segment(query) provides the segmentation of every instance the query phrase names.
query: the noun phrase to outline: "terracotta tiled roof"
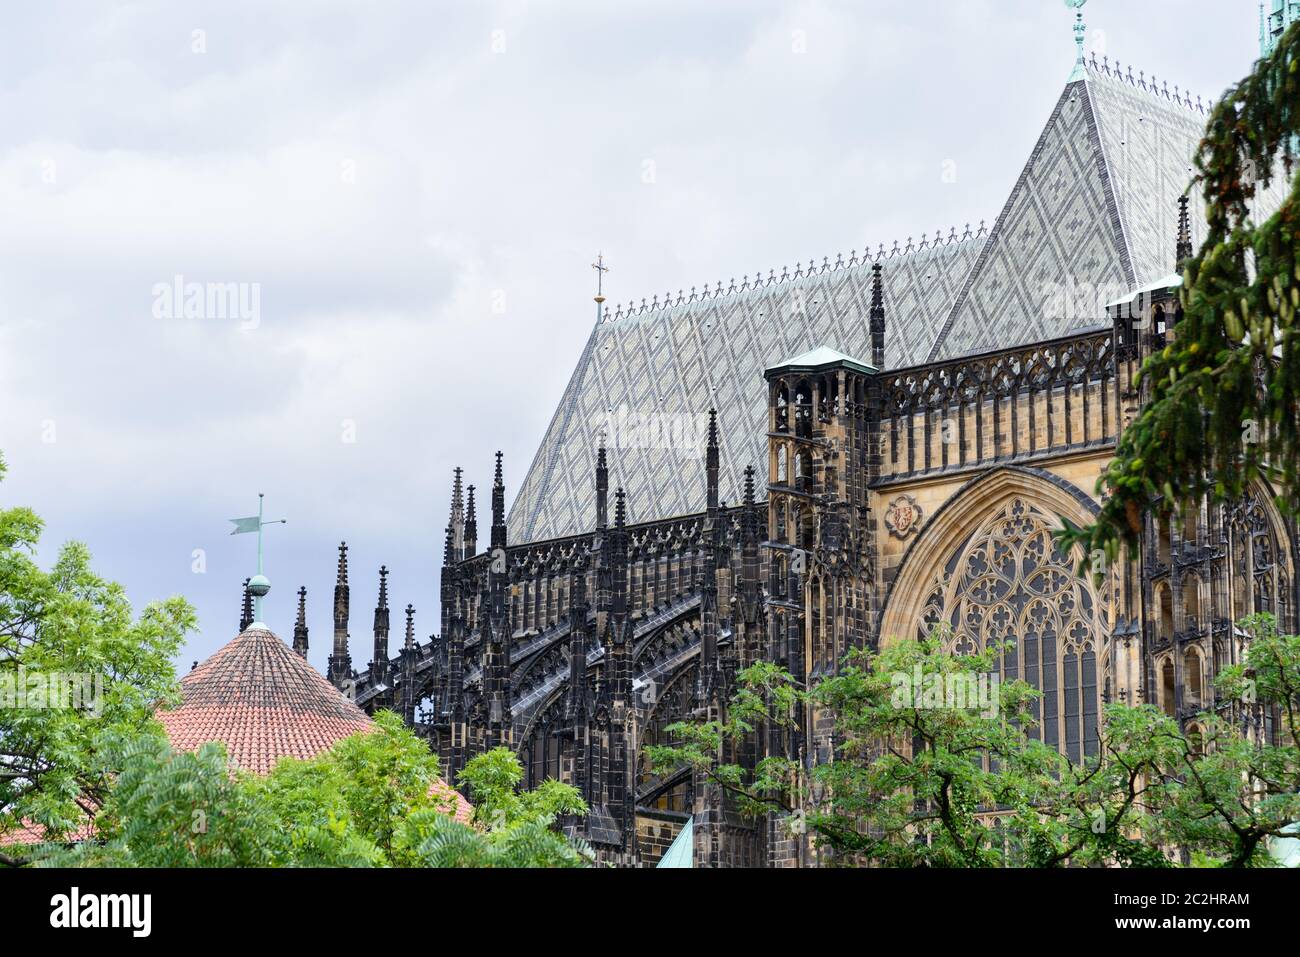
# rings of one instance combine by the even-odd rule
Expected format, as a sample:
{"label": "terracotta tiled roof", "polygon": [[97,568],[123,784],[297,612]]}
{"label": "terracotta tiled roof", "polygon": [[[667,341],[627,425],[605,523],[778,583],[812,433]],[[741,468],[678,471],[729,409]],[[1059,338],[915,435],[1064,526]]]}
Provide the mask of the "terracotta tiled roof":
{"label": "terracotta tiled roof", "polygon": [[[374,727],[372,720],[271,631],[255,626],[246,630],[181,679],[182,702],[176,709],[157,712],[175,749],[191,751],[208,741],[222,741],[234,766],[259,774],[268,773],[282,756],[308,759],[329,749],[339,740]],[[457,819],[467,822],[473,810],[462,796],[440,779],[430,789],[437,796],[454,795]]]}
{"label": "terracotta tiled roof", "polygon": [[[234,766],[259,774],[267,774],[281,757],[290,756],[304,760],[316,756],[352,734],[373,729],[374,722],[274,634],[265,628],[250,627],[181,679],[182,702],[177,708],[156,712],[176,751],[193,751],[209,740],[223,743]],[[464,797],[439,778],[430,788],[430,794],[454,805],[455,819],[468,824],[474,811]],[[44,839],[39,826],[26,825],[0,836],[0,846],[38,844]],[[68,836],[71,841],[83,840],[90,832],[87,824]]]}
{"label": "terracotta tiled roof", "polygon": [[250,627],[181,679],[182,703],[172,711],[160,710],[157,717],[163,723],[174,748],[191,752],[207,741],[222,741],[233,764],[240,768],[265,775],[284,755],[306,760],[330,748],[335,742],[372,726],[369,718],[272,632],[263,628]]}
{"label": "terracotta tiled roof", "polygon": [[[47,840],[45,830],[38,825],[29,821],[24,821],[16,828],[0,835],[0,847],[40,845]],[[62,840],[66,842],[79,842],[89,837],[91,829],[89,821],[68,832]]]}

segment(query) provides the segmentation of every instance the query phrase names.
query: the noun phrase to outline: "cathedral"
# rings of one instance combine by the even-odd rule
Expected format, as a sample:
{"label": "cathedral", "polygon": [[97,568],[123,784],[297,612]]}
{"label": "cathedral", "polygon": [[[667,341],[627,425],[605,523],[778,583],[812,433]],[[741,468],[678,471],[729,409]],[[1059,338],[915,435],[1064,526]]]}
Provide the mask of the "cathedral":
{"label": "cathedral", "polygon": [[[1096,486],[1123,429],[1151,397],[1135,375],[1146,354],[1164,348],[1179,318],[1179,268],[1205,229],[1188,183],[1209,105],[1145,71],[1084,53],[1081,18],[1075,66],[1000,214],[983,223],[611,307],[598,295],[595,325],[507,515],[507,464],[497,455],[480,539],[477,488],[456,468],[440,578],[441,629],[428,641],[417,641],[409,605],[401,647],[392,648],[385,570],[381,570],[371,649],[351,643],[347,545],[340,546],[328,678],[366,712],[392,708],[429,740],[449,781],[471,756],[500,745],[519,753],[529,787],[551,776],[580,787],[591,814],[565,823],[609,864],[653,867],[667,855],[699,867],[793,867],[822,863],[816,843],[778,817],[740,817],[716,787],[686,770],[657,778],[641,756],[675,721],[724,714],[739,670],[757,661],[774,661],[810,682],[835,672],[847,649],[913,639],[942,624],[961,651],[1011,639],[1000,670],[1041,690],[1038,735],[1077,761],[1096,753],[1099,716],[1106,702],[1157,705],[1194,733],[1197,713],[1222,707],[1258,736],[1274,734],[1269,709],[1215,699],[1214,676],[1243,654],[1239,618],[1263,610],[1296,629],[1298,529],[1272,506],[1277,490],[1260,485],[1241,502],[1207,503],[1167,523],[1146,518],[1141,545],[1099,577],[1082,577],[1052,538],[1062,519],[1088,524],[1100,508]],[[832,728],[825,715],[802,714],[797,730],[760,729],[738,762],[780,753],[810,766],[833,758]],[[1259,28],[1262,50],[1298,13],[1290,0],[1277,0]],[[1282,201],[1284,176],[1260,200],[1261,215]],[[293,646],[305,656],[308,637],[301,601]]]}

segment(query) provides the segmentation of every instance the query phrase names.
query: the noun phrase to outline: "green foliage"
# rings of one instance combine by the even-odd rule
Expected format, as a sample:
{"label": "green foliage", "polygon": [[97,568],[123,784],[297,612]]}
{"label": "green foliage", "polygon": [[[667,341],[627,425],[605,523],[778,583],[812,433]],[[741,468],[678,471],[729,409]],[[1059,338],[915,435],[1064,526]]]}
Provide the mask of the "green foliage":
{"label": "green foliage", "polygon": [[[1275,174],[1279,155],[1290,179],[1293,146],[1300,131],[1300,24],[1285,32],[1276,50],[1219,100],[1210,117],[1195,165],[1208,209],[1208,233],[1199,253],[1185,263],[1181,296],[1185,316],[1174,330],[1174,342],[1145,361],[1141,374],[1153,387],[1152,399],[1122,435],[1116,455],[1097,485],[1107,499],[1096,524],[1085,528],[1068,527],[1061,537],[1065,547],[1082,544],[1085,556],[1100,548],[1115,562],[1120,544],[1137,542],[1143,511],[1152,506],[1168,516],[1181,503],[1208,493],[1220,500],[1237,500],[1256,477],[1268,476],[1294,492],[1300,467],[1300,373],[1296,317],[1300,301],[1297,181],[1279,211],[1260,226],[1250,219],[1250,204]],[[1295,496],[1278,496],[1278,508],[1295,512]],[[1243,428],[1252,422],[1259,441],[1244,440]]]}
{"label": "green foliage", "polygon": [[253,867],[273,864],[286,853],[278,820],[256,791],[230,774],[223,746],[215,743],[204,744],[196,753],[173,753],[165,738],[145,736],[127,747],[122,767],[105,808],[96,821],[98,841],[87,842],[69,851],[54,851],[41,861],[47,866],[184,867]]}
{"label": "green foliage", "polygon": [[338,743],[323,759],[337,765],[340,796],[358,829],[396,863],[401,863],[401,849],[393,843],[398,822],[416,810],[435,807],[446,814],[455,810],[443,798],[431,796],[430,789],[438,779],[438,760],[425,743],[403,724],[399,716],[391,712],[376,714],[377,733],[354,735]]}
{"label": "green foliage", "polygon": [[576,790],[550,780],[533,792],[514,792],[523,772],[515,756],[503,748],[479,757],[462,779],[482,788],[491,812],[475,828],[454,821],[454,801],[439,782],[437,757],[392,712],[379,713],[375,731],[353,735],[311,760],[282,759],[265,778],[233,771],[220,744],[206,744],[195,754],[173,754],[164,737],[146,736],[128,747],[122,770],[97,821],[97,839],[67,850],[52,845],[42,849],[40,863],[51,866],[184,867],[198,866],[413,867],[576,867],[589,865],[594,855],[583,842],[568,840],[551,827],[558,814],[585,814],[586,808]]}
{"label": "green foliage", "polygon": [[420,863],[427,867],[518,868],[570,868],[590,866],[595,856],[585,842],[569,839],[536,820],[520,822],[512,826],[483,832],[444,816],[426,816],[422,819],[412,818],[407,824],[419,833],[421,839],[415,846]]}
{"label": "green foliage", "polygon": [[[127,744],[144,735],[160,733],[152,715],[160,702],[172,700],[178,691],[171,660],[196,622],[192,608],[180,597],[148,605],[135,621],[123,588],[92,573],[87,547],[74,541],[64,546],[48,573],[33,558],[43,525],[31,509],[0,509],[0,689],[17,686],[20,676],[84,676],[91,686],[98,680],[103,692],[88,699],[98,707],[0,707],[0,835],[28,820],[42,826],[53,839],[80,828],[101,809]],[[0,855],[0,862],[17,863],[12,856]]]}
{"label": "green foliage", "polygon": [[[1297,714],[1300,697],[1300,636],[1278,634],[1273,616],[1259,613],[1238,623],[1250,636],[1242,662],[1222,670],[1216,682],[1221,698],[1238,702],[1231,715],[1205,714],[1197,718],[1203,729],[1200,741],[1180,741],[1176,761],[1169,763],[1162,786],[1161,835],[1168,843],[1191,848],[1202,863],[1232,866],[1269,866],[1267,839],[1284,836],[1286,827],[1300,820],[1300,755]],[[1280,745],[1262,745],[1247,737],[1246,731],[1258,731],[1256,721],[1262,709],[1276,707],[1282,722]]]}
{"label": "green foliage", "polygon": [[444,816],[455,812],[454,804],[435,787],[439,777],[438,758],[393,712],[378,712],[373,731],[352,735],[311,760],[282,759],[265,779],[249,779],[248,786],[262,793],[290,844],[282,863],[303,866],[420,866],[407,823],[417,815]]}
{"label": "green foliage", "polygon": [[288,845],[285,856],[279,863],[308,867],[366,867],[383,866],[387,861],[383,851],[356,823],[344,795],[345,783],[339,764],[327,754],[306,762],[290,758],[282,759],[265,779],[247,781],[251,790],[258,791],[269,807]]}
{"label": "green foliage", "polygon": [[[1300,760],[1294,716],[1300,711],[1300,637],[1278,635],[1273,620],[1264,614],[1241,622],[1251,635],[1243,665],[1227,669],[1220,680],[1221,695],[1278,705],[1287,728],[1280,746],[1247,739],[1229,720],[1209,713],[1197,719],[1205,735],[1189,740],[1176,721],[1151,706],[1108,705],[1103,712],[1096,755],[1077,765],[1033,736],[1035,691],[1022,681],[996,683],[971,708],[932,689],[968,688],[996,669],[998,647],[973,656],[949,653],[940,633],[920,642],[894,642],[879,652],[851,652],[837,674],[806,690],[774,664],[760,664],[739,673],[739,687],[724,720],[671,725],[672,744],[646,748],[654,772],[664,775],[685,764],[712,778],[744,813],[777,812],[795,834],[808,832],[842,864],[918,867],[1057,866],[1169,866],[1175,849],[1203,865],[1268,865],[1267,841],[1300,819]],[[838,743],[834,758],[806,770],[796,757],[776,755],[747,768],[721,760],[727,749],[758,729],[794,731],[808,708],[831,714]]]}
{"label": "green foliage", "polygon": [[498,747],[472,758],[456,779],[472,794],[474,805],[473,823],[491,832],[507,830],[523,825],[538,824],[548,828],[559,816],[567,814],[585,815],[588,809],[577,788],[554,779],[546,779],[532,791],[519,790],[523,769],[515,754],[505,747]]}

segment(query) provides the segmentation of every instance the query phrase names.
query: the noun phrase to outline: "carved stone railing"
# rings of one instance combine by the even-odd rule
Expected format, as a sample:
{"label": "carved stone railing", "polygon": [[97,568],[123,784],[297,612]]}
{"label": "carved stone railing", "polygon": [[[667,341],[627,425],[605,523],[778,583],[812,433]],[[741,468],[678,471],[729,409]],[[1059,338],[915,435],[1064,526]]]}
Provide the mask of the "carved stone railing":
{"label": "carved stone railing", "polygon": [[880,409],[881,463],[877,484],[1112,445],[1118,434],[1119,410],[1112,333],[1107,330],[1053,339],[1043,343],[896,370],[881,377]]}

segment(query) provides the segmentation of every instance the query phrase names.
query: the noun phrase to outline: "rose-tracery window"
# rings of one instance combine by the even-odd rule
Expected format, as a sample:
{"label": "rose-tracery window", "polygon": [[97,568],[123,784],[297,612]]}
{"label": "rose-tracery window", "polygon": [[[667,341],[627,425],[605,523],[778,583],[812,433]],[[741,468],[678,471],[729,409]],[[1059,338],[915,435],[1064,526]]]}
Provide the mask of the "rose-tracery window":
{"label": "rose-tracery window", "polygon": [[1070,557],[1058,550],[1053,539],[1054,524],[1048,514],[1020,498],[1013,498],[956,550],[938,577],[923,613],[921,637],[939,624],[950,630],[952,650],[968,655],[993,643],[1015,642],[1000,657],[1002,680],[1022,679],[1043,693],[1033,708],[1038,724],[1035,735],[1076,761],[1098,752],[1097,728],[1099,709],[1098,651],[1106,624],[1104,606],[1090,582],[1076,575]]}

